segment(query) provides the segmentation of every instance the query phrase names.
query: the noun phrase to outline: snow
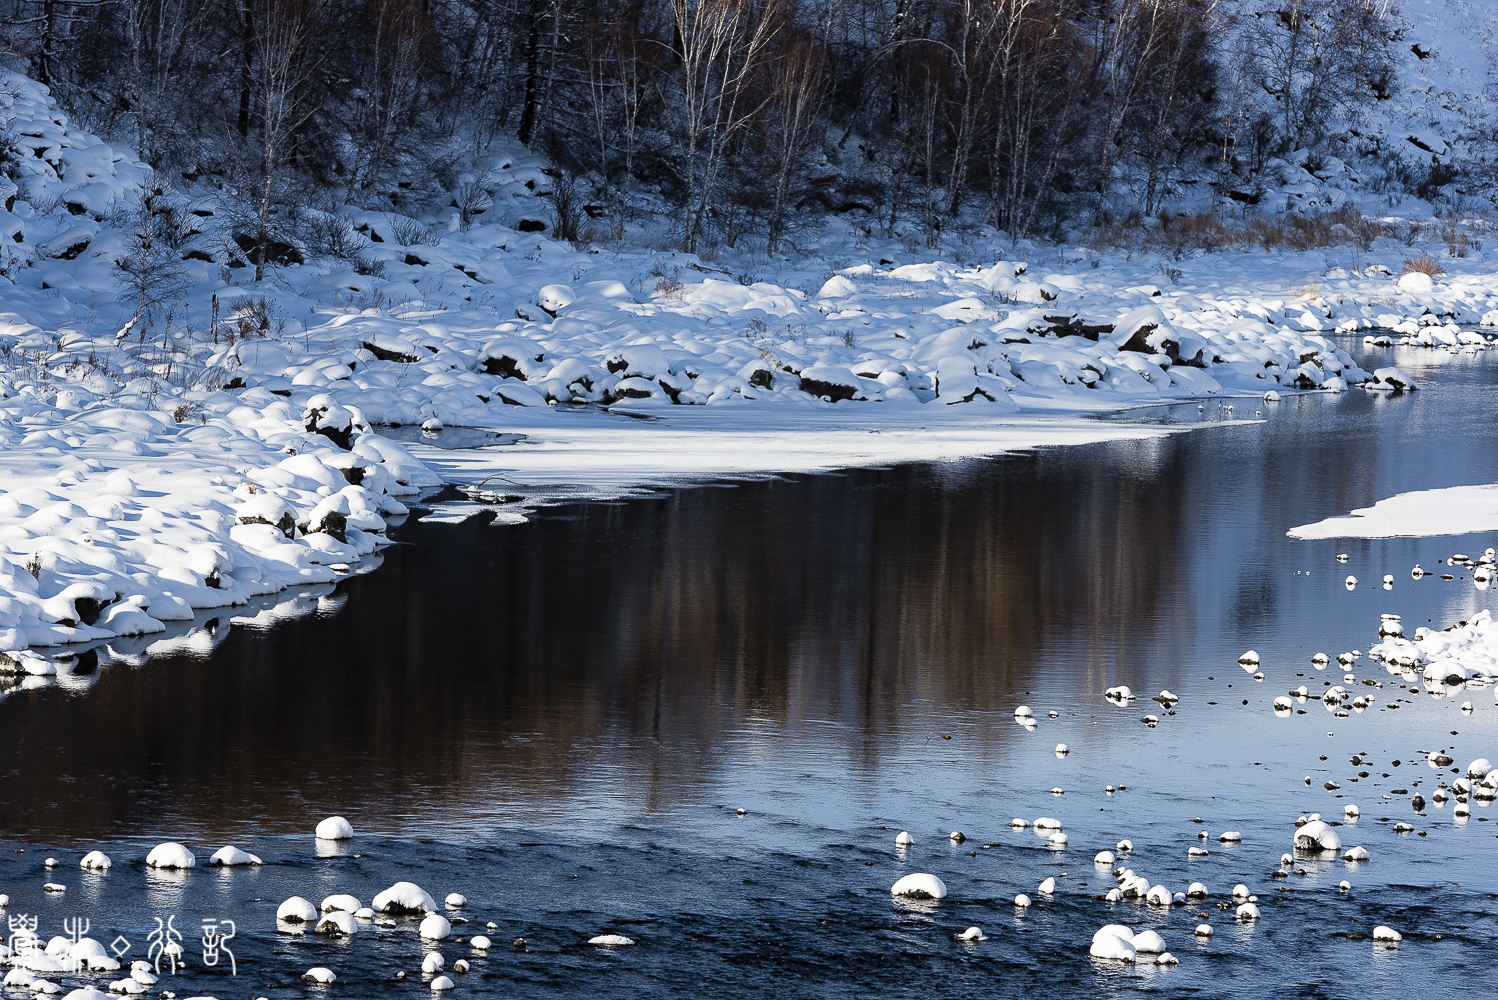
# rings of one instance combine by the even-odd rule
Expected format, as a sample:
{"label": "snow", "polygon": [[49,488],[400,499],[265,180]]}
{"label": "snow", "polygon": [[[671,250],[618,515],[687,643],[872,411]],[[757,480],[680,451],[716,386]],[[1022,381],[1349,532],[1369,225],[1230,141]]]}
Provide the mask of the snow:
{"label": "snow", "polygon": [[357,931],[355,920],[351,913],[341,910],[325,913],[317,923],[314,929],[316,933],[332,937],[346,937],[354,935]]}
{"label": "snow", "polygon": [[930,899],[944,899],[948,894],[947,885],[937,876],[925,873],[914,873],[902,877],[891,887],[891,895]]}
{"label": "snow", "polygon": [[[317,825],[315,833],[316,838],[322,840],[341,840],[352,839],[354,835],[351,824],[344,818],[340,816],[335,816],[323,820]],[[345,507],[343,513],[347,514],[346,504],[348,499],[340,494],[337,498],[344,501]],[[321,508],[327,510],[320,505],[314,508],[314,514]]]}
{"label": "snow", "polygon": [[1133,962],[1136,958],[1136,949],[1133,943],[1133,935],[1129,928],[1119,925],[1107,925],[1094,934],[1088,953],[1095,958],[1128,962]]}
{"label": "snow", "polygon": [[209,861],[210,865],[232,866],[251,865],[259,865],[263,863],[259,857],[243,851],[232,845],[227,845],[213,854]]}
{"label": "snow", "polygon": [[357,897],[347,894],[335,894],[324,898],[319,907],[322,912],[343,911],[355,913],[362,908],[362,903]]}
{"label": "snow", "polygon": [[376,911],[391,913],[427,913],[436,910],[436,905],[431,896],[418,886],[408,881],[398,882],[375,896],[371,905]]}
{"label": "snow", "polygon": [[447,918],[437,913],[428,913],[420,923],[418,930],[419,935],[423,938],[433,940],[444,940],[451,934],[451,924]]}
{"label": "snow", "polygon": [[149,852],[146,861],[147,867],[171,869],[183,869],[195,867],[196,860],[192,852],[181,844],[168,842],[158,845]]}
{"label": "snow", "polygon": [[318,919],[318,910],[311,902],[300,896],[293,896],[282,902],[278,908],[276,916],[276,920],[292,923],[312,923]]}
{"label": "snow", "polygon": [[1408,492],[1378,501],[1368,508],[1355,509],[1347,515],[1293,528],[1287,533],[1289,537],[1308,540],[1338,538],[1428,537],[1498,530],[1498,485],[1474,485]]}
{"label": "snow", "polygon": [[588,944],[596,946],[611,947],[621,947],[635,944],[634,940],[626,936],[615,934],[602,934],[589,939]]}
{"label": "snow", "polygon": [[80,867],[85,869],[107,871],[112,865],[112,861],[109,856],[98,850],[94,850],[85,855],[80,862]]}
{"label": "snow", "polygon": [[[1330,270],[1321,252],[1204,254],[1179,260],[1004,241],[915,258],[894,243],[848,238],[836,224],[796,262],[761,261],[728,281],[691,254],[612,250],[589,253],[496,224],[429,231],[420,247],[400,246],[390,217],[344,208],[380,278],[323,259],[284,268],[253,290],[233,262],[185,260],[190,288],[176,328],[130,327],[116,278],[124,241],[112,213],[128,207],[148,168],[69,122],[42,85],[3,70],[11,128],[40,154],[17,157],[16,200],[0,217],[8,261],[0,312],[0,672],[55,677],[57,665],[24,649],[166,633],[199,610],[242,605],[292,587],[327,584],[386,545],[389,521],[406,513],[400,500],[446,481],[460,485],[473,502],[445,504],[437,519],[494,510],[512,524],[531,506],[580,496],[619,496],[661,485],[905,461],[946,461],[1044,446],[1160,436],[1173,429],[1089,419],[1101,412],[1192,398],[1413,387],[1395,367],[1363,372],[1328,333],[1408,324],[1413,336],[1475,348],[1489,342],[1471,328],[1498,311],[1492,267],[1479,257],[1442,259],[1446,275],[1393,277],[1409,247],[1375,248],[1358,271]],[[1477,48],[1442,44],[1431,60],[1400,56],[1408,81],[1373,114],[1372,132],[1450,158],[1462,151],[1455,105],[1475,91]],[[1265,204],[1346,199],[1349,170],[1333,162],[1313,177],[1295,152],[1283,161],[1287,181]],[[478,427],[521,434],[514,444],[462,449],[437,447],[449,429]],[[1457,0],[1405,5],[1425,37]],[[536,166],[530,159],[498,170],[496,185],[521,190]],[[427,443],[406,446],[388,437],[390,424],[432,429]]]}

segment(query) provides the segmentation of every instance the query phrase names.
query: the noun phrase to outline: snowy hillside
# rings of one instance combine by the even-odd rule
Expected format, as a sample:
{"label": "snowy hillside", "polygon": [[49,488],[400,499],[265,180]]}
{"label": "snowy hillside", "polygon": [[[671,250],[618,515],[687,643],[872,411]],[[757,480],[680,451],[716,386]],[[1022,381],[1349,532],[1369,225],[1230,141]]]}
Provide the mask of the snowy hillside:
{"label": "snowy hillside", "polygon": [[[450,480],[535,503],[575,485],[614,490],[681,477],[985,454],[1038,444],[1160,432],[1077,419],[1082,415],[1167,400],[1249,397],[1238,417],[1289,391],[1405,390],[1410,380],[1396,370],[1361,371],[1328,335],[1381,327],[1438,350],[1483,350],[1491,339],[1479,325],[1498,322],[1498,283],[1486,249],[1451,258],[1440,245],[1377,240],[1369,249],[1112,255],[1085,248],[969,239],[930,253],[834,217],[797,258],[573,248],[534,231],[548,219],[552,179],[535,156],[493,154],[479,204],[409,217],[347,209],[302,215],[315,240],[280,247],[257,286],[235,208],[212,188],[162,189],[147,219],[142,200],[158,183],[135,157],[73,127],[39,84],[11,72],[0,78],[0,275],[0,651],[160,631],[166,622],[297,584],[334,580],[380,546],[401,497]],[[1380,115],[1385,139],[1422,106],[1419,135],[1457,147],[1464,109],[1451,96],[1477,79],[1468,49],[1435,47]],[[438,444],[444,427],[520,432],[518,445],[463,452],[406,447],[389,437],[391,426],[419,426]],[[1409,3],[1412,35],[1433,31],[1450,6]],[[140,316],[139,274],[163,275],[170,294]],[[1401,275],[1403,261],[1429,248],[1446,273]],[[46,672],[51,661],[14,651],[0,670]],[[141,226],[170,221],[143,250]]]}

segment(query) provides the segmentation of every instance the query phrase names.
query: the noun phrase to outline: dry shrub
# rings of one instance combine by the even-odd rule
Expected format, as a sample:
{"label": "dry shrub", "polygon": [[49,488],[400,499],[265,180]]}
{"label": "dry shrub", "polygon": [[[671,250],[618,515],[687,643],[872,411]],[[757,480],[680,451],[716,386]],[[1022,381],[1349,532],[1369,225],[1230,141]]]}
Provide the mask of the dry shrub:
{"label": "dry shrub", "polygon": [[1434,257],[1427,253],[1421,253],[1420,255],[1410,258],[1405,258],[1402,263],[1401,274],[1416,273],[1422,273],[1433,277],[1446,274],[1445,270]]}
{"label": "dry shrub", "polygon": [[1216,251],[1231,248],[1300,251],[1328,247],[1354,245],[1366,252],[1380,236],[1392,235],[1384,225],[1359,213],[1355,208],[1347,206],[1321,213],[1284,213],[1276,216],[1256,215],[1243,220],[1222,219],[1212,213],[1161,213],[1141,226],[1137,221],[1111,222],[1097,226],[1090,232],[1089,245],[1096,250],[1115,248],[1172,255],[1179,258],[1194,250]]}
{"label": "dry shrub", "polygon": [[684,290],[684,284],[672,277],[662,276],[655,286],[655,291],[658,295],[669,298],[680,298]]}

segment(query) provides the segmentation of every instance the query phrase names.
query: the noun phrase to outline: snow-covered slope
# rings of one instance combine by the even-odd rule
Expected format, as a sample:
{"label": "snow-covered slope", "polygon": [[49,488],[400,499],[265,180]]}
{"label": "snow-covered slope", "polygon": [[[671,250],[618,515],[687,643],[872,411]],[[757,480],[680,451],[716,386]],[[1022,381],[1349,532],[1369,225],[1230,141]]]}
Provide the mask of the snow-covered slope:
{"label": "snow-covered slope", "polygon": [[[0,329],[0,650],[151,631],[170,618],[335,576],[381,544],[384,515],[401,511],[393,496],[436,484],[437,476],[378,428],[391,424],[524,430],[524,442],[443,461],[464,482],[625,485],[635,479],[993,453],[1011,447],[1157,431],[1078,423],[1077,414],[1175,399],[1356,386],[1399,391],[1409,380],[1393,369],[1365,373],[1327,336],[1334,330],[1405,324],[1414,335],[1475,351],[1488,342],[1471,328],[1498,305],[1492,270],[1480,257],[1446,261],[1452,275],[1430,282],[1394,280],[1405,246],[1329,260],[1320,253],[1119,259],[1080,249],[967,245],[957,260],[851,235],[836,223],[803,258],[713,265],[688,255],[572,248],[483,218],[519,220],[544,214],[545,175],[524,157],[493,165],[489,210],[467,229],[453,206],[420,220],[347,210],[332,218],[358,252],[279,265],[256,287],[236,248],[233,215],[219,199],[178,195],[184,292],[134,328],[121,285],[134,204],[149,173],[128,155],[73,129],[38,84],[10,73],[0,79],[6,156]],[[11,670],[43,662],[13,654]]]}

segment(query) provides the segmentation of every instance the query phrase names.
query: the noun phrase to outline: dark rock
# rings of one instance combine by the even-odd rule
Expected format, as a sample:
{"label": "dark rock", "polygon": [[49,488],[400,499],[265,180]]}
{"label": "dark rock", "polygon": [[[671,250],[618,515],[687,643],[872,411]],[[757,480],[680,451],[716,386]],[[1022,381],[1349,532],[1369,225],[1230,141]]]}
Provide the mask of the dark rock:
{"label": "dark rock", "polygon": [[364,342],[360,345],[370,352],[379,360],[405,364],[415,363],[419,357],[400,352],[385,349],[368,342]]}
{"label": "dark rock", "polygon": [[855,395],[855,388],[846,385],[829,383],[803,377],[801,381],[801,388],[812,395],[829,399],[834,402],[850,399]]}

